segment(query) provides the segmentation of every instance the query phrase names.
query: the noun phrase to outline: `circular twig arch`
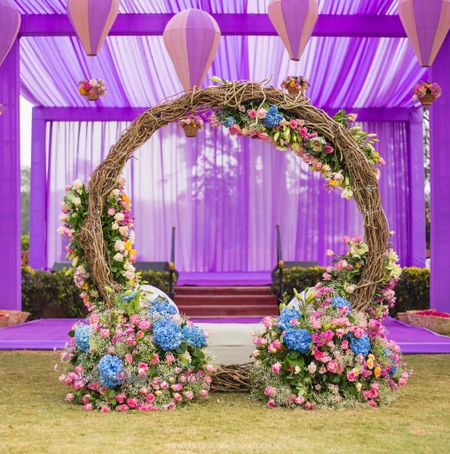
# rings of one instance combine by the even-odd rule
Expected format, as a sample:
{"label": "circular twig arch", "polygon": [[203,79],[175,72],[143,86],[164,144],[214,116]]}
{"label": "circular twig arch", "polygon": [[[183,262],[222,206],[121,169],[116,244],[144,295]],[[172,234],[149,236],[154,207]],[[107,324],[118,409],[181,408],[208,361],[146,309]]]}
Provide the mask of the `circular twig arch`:
{"label": "circular twig arch", "polygon": [[367,259],[361,278],[351,300],[352,306],[356,309],[366,309],[370,303],[377,287],[382,280],[384,272],[384,260],[389,234],[388,224],[381,202],[376,173],[374,168],[347,128],[333,120],[327,113],[311,104],[308,99],[301,97],[294,98],[275,88],[252,82],[233,82],[200,90],[195,89],[146,111],[130,125],[110,151],[107,157],[94,171],[89,184],[89,202],[88,213],[83,226],[78,235],[91,268],[92,278],[108,305],[111,296],[105,288],[110,287],[119,291],[120,285],[114,281],[108,261],[104,240],[101,219],[107,197],[117,184],[118,179],[126,164],[134,152],[148,140],[156,130],[170,123],[178,120],[190,112],[200,112],[224,107],[236,108],[245,102],[256,101],[277,105],[280,109],[298,118],[303,119],[307,128],[317,132],[342,153],[343,164],[347,169],[353,185],[354,197],[364,219],[365,240],[369,248]]}

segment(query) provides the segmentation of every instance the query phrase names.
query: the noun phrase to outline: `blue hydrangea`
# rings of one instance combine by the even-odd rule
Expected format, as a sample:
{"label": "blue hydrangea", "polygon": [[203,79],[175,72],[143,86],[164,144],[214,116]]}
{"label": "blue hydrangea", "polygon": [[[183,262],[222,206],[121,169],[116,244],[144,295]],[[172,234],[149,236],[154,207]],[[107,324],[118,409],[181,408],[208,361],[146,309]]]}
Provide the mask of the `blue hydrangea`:
{"label": "blue hydrangea", "polygon": [[101,358],[98,365],[99,375],[99,380],[101,384],[108,388],[114,388],[121,384],[123,380],[120,376],[124,371],[124,366],[122,360],[118,357],[114,355],[106,355]]}
{"label": "blue hydrangea", "polygon": [[90,326],[85,324],[79,324],[75,329],[74,336],[75,340],[75,344],[78,350],[86,352],[90,349],[89,339],[92,332],[92,331]]}
{"label": "blue hydrangea", "polygon": [[176,323],[171,320],[162,319],[155,322],[153,332],[153,337],[154,341],[162,350],[167,351],[172,351],[178,348],[182,342],[183,336],[180,327]]}
{"label": "blue hydrangea", "polygon": [[366,356],[369,354],[371,347],[370,341],[367,335],[365,334],[360,338],[356,338],[353,334],[350,338],[350,348],[355,355],[363,354],[361,355]]}
{"label": "blue hydrangea", "polygon": [[234,117],[230,116],[223,121],[223,125],[227,128],[229,128],[235,124],[236,124],[236,121]]}
{"label": "blue hydrangea", "polygon": [[388,357],[390,359],[391,367],[389,371],[389,374],[391,377],[394,376],[398,369],[398,368],[393,358],[392,359],[393,353],[389,348],[385,348],[384,351],[384,355]]}
{"label": "blue hydrangea", "polygon": [[191,327],[186,325],[182,330],[183,336],[187,344],[193,347],[198,348],[202,348],[206,346],[206,338],[205,334],[202,329],[196,326]]}
{"label": "blue hydrangea", "polygon": [[149,315],[153,317],[157,316],[156,318],[160,319],[164,318],[165,319],[170,319],[177,315],[177,310],[175,306],[169,302],[161,299],[157,299],[149,306],[148,311]]}
{"label": "blue hydrangea", "polygon": [[348,313],[350,313],[351,305],[350,307],[350,303],[345,297],[339,296],[337,296],[332,298],[332,303],[333,307],[338,308],[336,309],[347,307],[348,309]]}
{"label": "blue hydrangea", "polygon": [[296,351],[302,353],[306,353],[310,350],[311,344],[312,339],[310,333],[305,329],[291,329],[286,331],[284,335],[283,341],[287,348],[290,350]]}
{"label": "blue hydrangea", "polygon": [[299,311],[295,309],[285,307],[280,313],[280,317],[279,318],[278,325],[281,329],[285,330],[291,328],[292,328],[292,326],[289,322],[293,319],[300,319],[301,315]]}
{"label": "blue hydrangea", "polygon": [[279,125],[282,120],[283,120],[283,116],[279,113],[278,108],[277,106],[273,105],[274,106],[270,106],[263,121],[264,126],[268,128],[273,128]]}

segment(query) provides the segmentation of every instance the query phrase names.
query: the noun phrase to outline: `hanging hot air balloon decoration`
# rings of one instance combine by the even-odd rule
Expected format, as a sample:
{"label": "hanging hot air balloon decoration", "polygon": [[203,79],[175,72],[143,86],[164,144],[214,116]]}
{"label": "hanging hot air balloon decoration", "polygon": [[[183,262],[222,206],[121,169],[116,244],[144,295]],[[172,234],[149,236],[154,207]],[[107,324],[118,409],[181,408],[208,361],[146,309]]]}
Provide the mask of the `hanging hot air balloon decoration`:
{"label": "hanging hot air balloon decoration", "polygon": [[271,0],[268,9],[268,15],[277,33],[283,42],[292,61],[299,61],[301,56],[312,33],[318,17],[318,5],[317,0]]}
{"label": "hanging hot air balloon decoration", "polygon": [[21,25],[21,16],[17,9],[13,6],[9,0],[0,0],[0,66],[4,62],[16,39]]}
{"label": "hanging hot air balloon decoration", "polygon": [[69,18],[72,23],[84,49],[88,56],[96,56],[100,50],[117,17],[119,9],[119,0],[69,0],[67,10]]}
{"label": "hanging hot air balloon decoration", "polygon": [[[218,48],[221,33],[218,25],[214,18],[206,12],[196,9],[187,9],[175,15],[167,24],[163,34],[164,42],[174,66],[179,79],[185,91],[187,91],[202,84],[211,65]],[[197,117],[194,113],[179,122],[187,137],[195,137],[197,132],[202,127],[197,127],[194,132],[191,122],[187,120]]]}
{"label": "hanging hot air balloon decoration", "polygon": [[450,0],[399,0],[398,9],[400,18],[409,40],[417,56],[419,63],[422,67],[430,67],[434,60],[450,28]]}

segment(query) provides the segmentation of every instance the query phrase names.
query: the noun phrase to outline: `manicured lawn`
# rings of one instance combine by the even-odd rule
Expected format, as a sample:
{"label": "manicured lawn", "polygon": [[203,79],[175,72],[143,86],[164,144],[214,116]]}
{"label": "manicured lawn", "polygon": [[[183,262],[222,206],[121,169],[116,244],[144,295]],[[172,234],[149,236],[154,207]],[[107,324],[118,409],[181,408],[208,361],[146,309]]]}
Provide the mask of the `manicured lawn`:
{"label": "manicured lawn", "polygon": [[408,364],[415,372],[410,384],[393,406],[377,409],[343,410],[339,411],[317,410],[312,412],[285,410],[270,410],[247,399],[246,395],[228,394],[215,394],[209,402],[173,412],[104,414],[83,412],[79,407],[64,402],[65,388],[57,382],[57,374],[52,369],[59,355],[52,352],[0,352],[0,452],[40,453],[44,452],[67,453],[101,452],[109,453],[122,452],[234,452],[238,453],[255,452],[316,452],[351,453],[355,452],[410,453],[450,453],[450,355],[419,355],[406,357]]}

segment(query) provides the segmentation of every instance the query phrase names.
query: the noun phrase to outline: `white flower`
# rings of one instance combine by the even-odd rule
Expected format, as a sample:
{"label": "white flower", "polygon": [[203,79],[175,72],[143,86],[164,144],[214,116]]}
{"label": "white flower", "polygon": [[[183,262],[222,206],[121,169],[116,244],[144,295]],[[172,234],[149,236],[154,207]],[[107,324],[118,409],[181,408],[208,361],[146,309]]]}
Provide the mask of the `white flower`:
{"label": "white flower", "polygon": [[117,222],[113,222],[111,226],[112,230],[118,230],[119,228],[119,226]]}
{"label": "white flower", "polygon": [[352,198],[353,196],[353,192],[350,188],[346,188],[342,191],[341,196],[341,198],[344,198],[348,200]]}
{"label": "white flower", "polygon": [[135,241],[135,232],[133,231],[131,231],[129,235],[129,240],[130,240],[133,245]]}
{"label": "white flower", "polygon": [[77,179],[73,181],[72,187],[73,189],[78,190],[82,188],[83,186],[83,182],[81,180]]}
{"label": "white flower", "polygon": [[131,271],[127,271],[124,273],[122,274],[129,280],[131,280],[135,278],[135,272],[130,270]]}
{"label": "white flower", "polygon": [[119,222],[123,221],[125,217],[123,213],[121,212],[117,213],[116,212],[116,216],[115,214],[114,219],[118,222]]}
{"label": "white flower", "polygon": [[119,189],[114,189],[111,194],[115,197],[117,197],[121,194],[120,193]]}
{"label": "white flower", "polygon": [[68,220],[68,215],[66,214],[61,214],[60,216],[60,220],[63,222],[67,222]]}
{"label": "white flower", "polygon": [[98,81],[94,79],[93,79],[89,81],[89,83],[92,87],[96,87],[98,83]]}
{"label": "white flower", "polygon": [[123,255],[121,253],[117,253],[113,258],[114,260],[118,262],[122,262],[123,260]]}
{"label": "white flower", "polygon": [[76,206],[80,206],[81,204],[81,199],[78,197],[74,197],[72,201],[73,205]]}
{"label": "white flower", "polygon": [[125,248],[125,242],[120,240],[118,240],[115,242],[114,249],[119,252],[123,252]]}
{"label": "white flower", "polygon": [[62,235],[66,234],[65,233],[65,228],[63,226],[59,226],[57,229],[57,234]]}
{"label": "white flower", "polygon": [[369,248],[367,244],[362,242],[360,243],[353,243],[350,248],[350,251],[351,255],[360,256],[365,255],[369,250]]}
{"label": "white flower", "polygon": [[128,226],[121,226],[119,229],[120,234],[123,236],[127,236],[129,232],[129,230]]}

